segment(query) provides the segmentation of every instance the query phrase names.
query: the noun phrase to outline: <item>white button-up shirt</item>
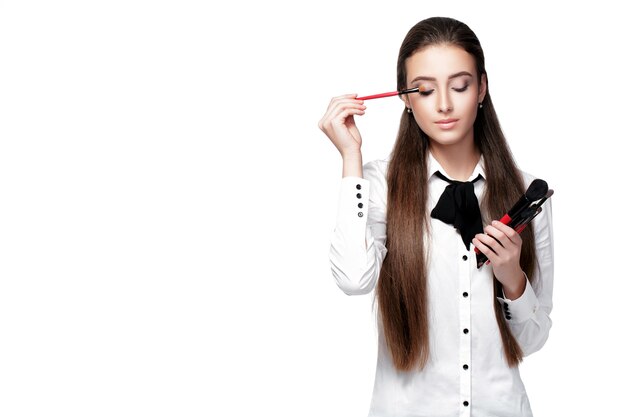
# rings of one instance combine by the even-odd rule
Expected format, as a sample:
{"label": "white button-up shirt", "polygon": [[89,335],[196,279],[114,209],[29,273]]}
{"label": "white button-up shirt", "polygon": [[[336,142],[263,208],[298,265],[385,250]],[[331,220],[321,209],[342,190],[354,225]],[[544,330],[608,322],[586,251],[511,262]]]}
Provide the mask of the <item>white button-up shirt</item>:
{"label": "white button-up shirt", "polygon": [[[378,313],[378,358],[369,417],[429,417],[446,416],[483,417],[532,416],[531,408],[517,367],[511,368],[507,365],[493,304],[492,266],[485,265],[478,269],[473,245],[466,249],[459,233],[453,226],[428,216],[432,233],[427,244],[427,273],[429,309],[430,359],[422,371],[399,372],[395,369],[384,339],[381,319]],[[364,165],[364,178],[346,177],[342,179],[336,227],[331,237],[330,257],[332,273],[338,286],[348,295],[366,294],[374,290],[386,252],[386,209],[388,160],[377,160]],[[508,325],[526,356],[540,349],[546,341],[551,325],[553,274],[553,247],[551,203],[549,198],[543,205],[543,210],[534,220],[538,264],[533,287],[527,280],[524,294],[515,300],[498,297],[498,301],[506,313]],[[432,174],[438,170],[447,177],[453,179],[429,152],[427,214],[432,210],[448,183]],[[481,207],[486,178],[482,157],[469,180],[480,174],[484,177],[473,185]],[[523,172],[526,188],[535,177]]]}

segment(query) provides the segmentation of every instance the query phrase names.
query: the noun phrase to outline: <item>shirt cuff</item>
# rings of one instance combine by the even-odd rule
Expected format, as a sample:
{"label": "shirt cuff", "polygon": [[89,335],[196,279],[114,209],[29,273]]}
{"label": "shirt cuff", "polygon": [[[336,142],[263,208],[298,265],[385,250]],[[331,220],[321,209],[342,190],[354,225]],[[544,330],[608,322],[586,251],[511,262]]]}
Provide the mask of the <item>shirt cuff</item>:
{"label": "shirt cuff", "polygon": [[526,284],[524,292],[520,297],[514,300],[507,299],[503,290],[502,293],[503,297],[498,296],[497,298],[501,305],[505,314],[505,318],[513,323],[521,323],[530,319],[536,312],[539,308],[539,301],[530,283],[526,274],[524,273],[526,280]]}
{"label": "shirt cuff", "polygon": [[348,229],[344,232],[351,233],[357,232],[364,233],[369,206],[369,199],[370,185],[369,181],[363,178],[347,176],[342,178],[340,190],[338,217],[338,227]]}

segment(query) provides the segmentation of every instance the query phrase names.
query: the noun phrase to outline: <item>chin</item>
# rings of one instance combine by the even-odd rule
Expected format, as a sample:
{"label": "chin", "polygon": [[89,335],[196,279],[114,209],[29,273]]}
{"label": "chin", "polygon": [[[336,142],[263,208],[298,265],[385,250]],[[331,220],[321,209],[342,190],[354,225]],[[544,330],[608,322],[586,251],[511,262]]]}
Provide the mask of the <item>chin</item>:
{"label": "chin", "polygon": [[429,139],[431,143],[435,143],[442,146],[446,146],[455,145],[459,143],[463,142],[463,138],[459,137],[455,135],[454,137],[450,136],[446,137],[442,137],[441,135],[434,136],[433,134],[433,136],[429,136]]}

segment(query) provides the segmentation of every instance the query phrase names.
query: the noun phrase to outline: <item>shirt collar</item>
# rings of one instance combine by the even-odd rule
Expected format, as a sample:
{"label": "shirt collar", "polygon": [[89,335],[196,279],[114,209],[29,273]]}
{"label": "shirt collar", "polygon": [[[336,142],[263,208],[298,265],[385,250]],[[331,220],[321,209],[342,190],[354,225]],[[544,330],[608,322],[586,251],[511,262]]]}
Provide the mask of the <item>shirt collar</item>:
{"label": "shirt collar", "polygon": [[[451,179],[455,179],[447,173],[440,164],[435,158],[429,150],[428,153],[428,180],[432,177],[436,171],[440,171],[443,175]],[[467,181],[471,181],[476,178],[480,174],[485,180],[486,178],[484,167],[484,158],[482,153],[479,160],[475,167],[473,172],[470,176]]]}

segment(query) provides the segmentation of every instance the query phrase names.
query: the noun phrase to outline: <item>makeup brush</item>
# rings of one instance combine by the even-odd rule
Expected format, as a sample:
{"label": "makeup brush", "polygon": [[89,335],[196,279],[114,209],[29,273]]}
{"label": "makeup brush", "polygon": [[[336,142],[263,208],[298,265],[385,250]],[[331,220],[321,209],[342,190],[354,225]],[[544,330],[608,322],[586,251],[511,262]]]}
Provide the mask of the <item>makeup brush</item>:
{"label": "makeup brush", "polygon": [[[537,205],[532,205],[525,209],[518,215],[513,223],[509,223],[509,226],[515,230],[519,235],[526,227],[543,209]],[[476,256],[477,264],[477,268],[479,268],[484,264],[489,265],[490,261],[485,254],[480,251],[475,247]],[[547,197],[539,201],[542,203],[547,199]],[[489,248],[493,250],[490,246]]]}
{"label": "makeup brush", "polygon": [[550,189],[546,195],[541,199],[534,203],[527,209],[530,212],[527,214],[525,213],[521,215],[519,220],[515,224],[511,223],[509,226],[515,229],[518,234],[522,232],[525,228],[542,210],[541,205],[549,198],[554,194],[554,191]]}
{"label": "makeup brush", "polygon": [[407,94],[421,91],[419,87],[415,87],[417,88],[407,89],[403,90],[377,94],[368,96],[361,97],[357,97],[356,100],[366,100],[380,98],[393,96]]}
{"label": "makeup brush", "polygon": [[546,196],[549,190],[547,182],[540,179],[534,179],[526,191],[515,204],[499,221],[507,225],[513,221],[527,208],[534,202],[541,199]]}
{"label": "makeup brush", "polygon": [[[535,179],[530,185],[526,191],[522,196],[515,204],[500,220],[503,224],[510,225],[519,235],[526,227],[542,210],[540,206],[549,198],[553,195],[554,191],[550,189],[545,181],[540,179]],[[475,247],[477,263],[477,269],[486,263],[490,263],[487,257],[479,249]]]}

